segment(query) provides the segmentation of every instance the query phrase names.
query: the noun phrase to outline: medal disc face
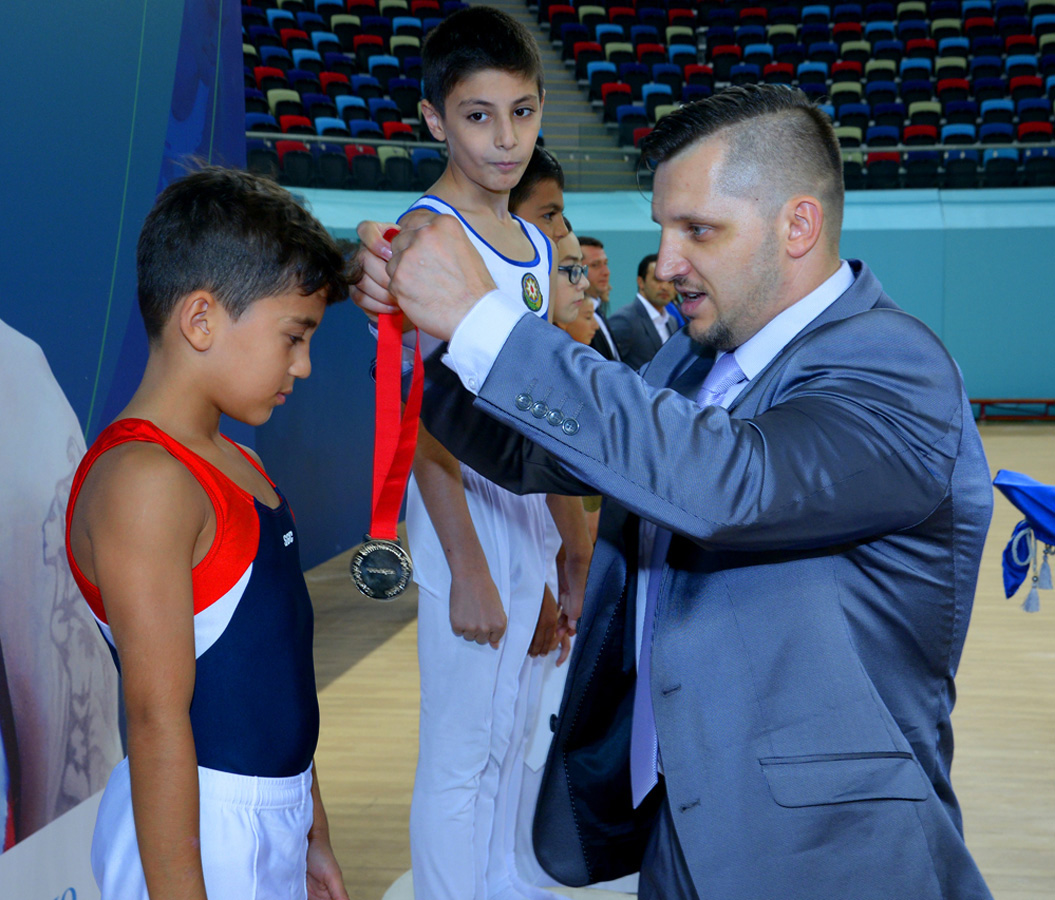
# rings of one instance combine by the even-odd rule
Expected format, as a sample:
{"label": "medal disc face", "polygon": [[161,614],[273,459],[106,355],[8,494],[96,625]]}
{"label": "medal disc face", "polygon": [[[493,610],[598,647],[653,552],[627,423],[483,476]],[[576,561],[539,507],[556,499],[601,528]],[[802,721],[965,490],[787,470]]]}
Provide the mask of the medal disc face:
{"label": "medal disc face", "polygon": [[350,566],[350,574],[358,590],[366,596],[383,601],[393,600],[405,591],[410,581],[412,570],[411,560],[405,550],[396,542],[384,540],[367,540],[353,555]]}

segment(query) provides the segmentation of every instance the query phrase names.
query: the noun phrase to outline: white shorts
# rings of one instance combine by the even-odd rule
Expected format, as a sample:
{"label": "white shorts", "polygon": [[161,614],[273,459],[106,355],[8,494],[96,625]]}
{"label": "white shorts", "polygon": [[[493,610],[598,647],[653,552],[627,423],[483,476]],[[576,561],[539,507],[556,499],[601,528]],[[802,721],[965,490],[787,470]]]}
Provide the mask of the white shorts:
{"label": "white shorts", "polygon": [[[311,768],[299,775],[285,778],[266,778],[238,775],[199,767],[200,817],[200,843],[206,890],[209,897],[249,900],[306,900],[306,870],[307,836],[313,821],[312,778]],[[91,850],[92,869],[103,900],[149,900],[133,820],[128,762],[127,757],[114,768],[100,804]]]}

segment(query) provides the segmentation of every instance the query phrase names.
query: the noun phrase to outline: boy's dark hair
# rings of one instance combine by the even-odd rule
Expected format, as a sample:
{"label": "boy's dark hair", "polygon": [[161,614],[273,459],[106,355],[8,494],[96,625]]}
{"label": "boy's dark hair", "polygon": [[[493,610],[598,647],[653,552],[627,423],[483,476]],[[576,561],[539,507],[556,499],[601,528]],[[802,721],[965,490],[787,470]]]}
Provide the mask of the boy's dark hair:
{"label": "boy's dark hair", "polygon": [[767,199],[778,206],[797,193],[817,194],[827,211],[836,239],[841,226],[844,194],[840,148],[830,119],[802,91],[782,85],[748,84],[726,88],[710,97],[686,105],[659,120],[651,133],[641,140],[642,162],[651,170],[687,148],[720,133],[729,145],[714,183],[730,194],[745,194],[762,180],[772,189]]}
{"label": "boy's dark hair", "polygon": [[581,236],[578,238],[581,247],[589,246],[603,249],[604,245],[602,241],[595,237],[589,236]]}
{"label": "boy's dark hair", "polygon": [[637,272],[637,276],[642,280],[646,280],[649,265],[658,261],[658,254],[652,253],[647,255],[640,261]]}
{"label": "boy's dark hair", "polygon": [[527,166],[519,182],[510,192],[508,206],[511,211],[517,209],[535,189],[539,183],[549,180],[555,181],[563,192],[565,184],[564,175],[561,165],[551,153],[536,144]]}
{"label": "boy's dark hair", "polygon": [[543,92],[543,69],[537,42],[525,26],[502,11],[486,6],[474,6],[455,12],[430,31],[422,45],[423,96],[443,116],[445,100],[460,81],[482,70],[493,69],[516,74],[536,81],[540,97]]}
{"label": "boy's dark hair", "polygon": [[143,226],[137,246],[137,271],[139,304],[149,340],[155,343],[180,299],[197,290],[211,291],[232,318],[236,319],[256,300],[295,290],[306,296],[323,290],[327,305],[347,298],[349,280],[345,262],[332,237],[314,217],[273,181],[245,171],[210,166],[199,169],[168,186],[158,197]]}

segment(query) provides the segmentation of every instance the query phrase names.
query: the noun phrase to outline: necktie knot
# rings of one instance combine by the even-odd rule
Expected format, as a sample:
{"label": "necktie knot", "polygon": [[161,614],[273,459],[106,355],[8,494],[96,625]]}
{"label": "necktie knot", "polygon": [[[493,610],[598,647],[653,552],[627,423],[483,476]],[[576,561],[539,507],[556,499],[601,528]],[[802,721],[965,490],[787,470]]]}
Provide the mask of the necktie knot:
{"label": "necktie knot", "polygon": [[705,379],[697,397],[697,403],[701,406],[719,405],[729,390],[747,378],[736,361],[734,352],[729,352],[722,355],[714,364]]}

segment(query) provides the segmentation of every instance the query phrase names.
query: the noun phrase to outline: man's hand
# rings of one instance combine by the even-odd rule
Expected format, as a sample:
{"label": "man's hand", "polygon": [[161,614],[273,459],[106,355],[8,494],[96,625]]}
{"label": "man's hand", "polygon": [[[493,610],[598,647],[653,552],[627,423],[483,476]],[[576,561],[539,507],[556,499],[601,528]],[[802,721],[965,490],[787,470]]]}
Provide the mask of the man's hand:
{"label": "man's hand", "polygon": [[[456,328],[475,303],[496,287],[481,257],[467,237],[461,224],[453,216],[441,215],[423,224],[404,228],[391,242],[392,256],[385,268],[389,277],[388,290],[405,314],[422,330],[442,340],[450,340]],[[359,230],[360,237],[373,254],[380,250],[372,230],[363,226],[376,223],[364,223]],[[373,266],[367,269],[364,260],[364,283],[368,277],[378,286],[382,285],[373,274]]]}
{"label": "man's hand", "polygon": [[466,577],[457,577],[452,574],[450,598],[450,620],[453,633],[469,641],[474,641],[479,644],[489,644],[496,650],[507,627],[507,618],[497,589],[488,572]]}

